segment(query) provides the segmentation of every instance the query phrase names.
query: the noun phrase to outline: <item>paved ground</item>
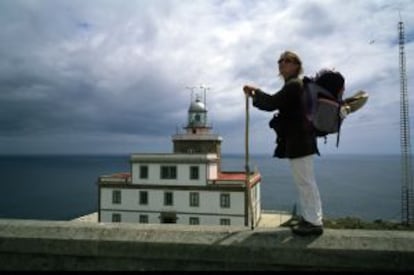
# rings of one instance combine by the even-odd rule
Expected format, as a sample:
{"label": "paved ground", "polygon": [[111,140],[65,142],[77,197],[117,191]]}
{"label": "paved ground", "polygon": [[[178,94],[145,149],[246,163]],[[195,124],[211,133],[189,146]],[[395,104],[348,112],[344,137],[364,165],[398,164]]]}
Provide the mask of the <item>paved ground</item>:
{"label": "paved ground", "polygon": [[71,221],[93,222],[97,222],[98,220],[98,216],[97,212],[95,212],[93,213],[76,218]]}
{"label": "paved ground", "polygon": [[[278,227],[283,223],[290,219],[292,215],[285,213],[271,212],[267,212],[263,211],[261,215],[261,219],[258,226],[259,227],[261,228]],[[97,212],[95,212],[90,214],[79,217],[75,219],[72,220],[74,221],[91,222],[96,222],[98,221],[98,217]]]}
{"label": "paved ground", "polygon": [[261,214],[261,219],[259,223],[259,227],[278,227],[282,224],[289,220],[292,216],[290,214],[284,213],[267,213],[265,212]]}

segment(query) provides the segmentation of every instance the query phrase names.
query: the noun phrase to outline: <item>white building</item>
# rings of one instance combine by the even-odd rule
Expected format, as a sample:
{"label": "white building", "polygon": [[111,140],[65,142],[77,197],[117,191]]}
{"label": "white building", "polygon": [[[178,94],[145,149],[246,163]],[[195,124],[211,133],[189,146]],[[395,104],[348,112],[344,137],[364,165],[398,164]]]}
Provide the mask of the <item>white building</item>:
{"label": "white building", "polygon": [[261,204],[260,191],[261,177],[259,172],[250,173],[248,182],[245,172],[221,172],[221,137],[211,133],[211,128],[207,122],[207,107],[198,98],[190,104],[188,112],[188,121],[184,133],[177,134],[172,137],[173,145],[173,153],[157,154],[132,154],[130,158],[131,168],[130,173],[120,173],[98,177],[99,201],[98,222],[172,223],[192,225],[218,225],[251,226],[252,220],[255,226],[258,222],[261,214]]}

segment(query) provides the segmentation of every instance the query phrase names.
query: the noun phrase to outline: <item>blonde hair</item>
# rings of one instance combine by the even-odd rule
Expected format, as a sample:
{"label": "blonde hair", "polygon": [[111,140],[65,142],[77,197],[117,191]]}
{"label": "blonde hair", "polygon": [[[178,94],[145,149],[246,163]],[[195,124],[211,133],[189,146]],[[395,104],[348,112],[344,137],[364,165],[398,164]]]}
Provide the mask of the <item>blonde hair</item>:
{"label": "blonde hair", "polygon": [[297,70],[297,75],[299,75],[303,73],[302,61],[301,60],[297,54],[292,51],[286,50],[280,56],[280,58],[289,58],[293,60],[298,66],[299,64],[298,72]]}

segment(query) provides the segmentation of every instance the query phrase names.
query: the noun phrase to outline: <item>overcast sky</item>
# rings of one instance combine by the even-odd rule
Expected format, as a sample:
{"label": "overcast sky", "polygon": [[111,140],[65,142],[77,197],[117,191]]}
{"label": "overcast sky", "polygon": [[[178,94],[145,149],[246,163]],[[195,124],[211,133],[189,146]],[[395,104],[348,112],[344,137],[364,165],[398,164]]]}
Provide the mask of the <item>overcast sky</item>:
{"label": "overcast sky", "polygon": [[[346,76],[346,97],[361,89],[370,93],[369,101],[363,109],[347,117],[342,128],[339,148],[335,147],[336,136],[329,137],[326,146],[321,139],[319,145],[321,153],[400,153],[400,105],[398,23],[401,17],[405,25],[406,41],[405,48],[411,113],[410,120],[413,130],[414,96],[413,78],[414,68],[414,1],[332,0],[293,1],[271,0],[175,0],[0,0],[0,154],[69,153],[109,153],[172,152],[171,136],[186,123],[191,92],[185,87],[211,87],[207,92],[208,119],[215,131],[223,137],[223,153],[243,153],[245,108],[242,88],[244,84],[255,84],[270,94],[276,92],[283,84],[277,74],[277,60],[281,52],[288,49],[296,52],[302,57],[305,75],[314,75],[320,68],[335,68]],[[275,135],[267,125],[272,114],[250,108],[250,152],[273,154]]]}

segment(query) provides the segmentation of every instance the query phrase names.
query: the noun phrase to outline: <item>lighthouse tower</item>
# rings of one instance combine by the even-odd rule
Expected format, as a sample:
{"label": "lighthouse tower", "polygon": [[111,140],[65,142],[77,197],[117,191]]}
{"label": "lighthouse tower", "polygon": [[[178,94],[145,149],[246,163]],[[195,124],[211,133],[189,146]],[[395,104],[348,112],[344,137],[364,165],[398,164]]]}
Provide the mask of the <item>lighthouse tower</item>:
{"label": "lighthouse tower", "polygon": [[203,102],[200,94],[196,94],[195,98],[191,100],[188,112],[187,124],[184,128],[185,132],[176,134],[172,137],[173,145],[173,152],[176,153],[195,154],[206,153],[213,153],[217,154],[219,161],[218,167],[220,167],[221,157],[221,147],[222,137],[211,132],[212,127],[208,124],[207,113],[208,113],[206,105],[205,94]]}

